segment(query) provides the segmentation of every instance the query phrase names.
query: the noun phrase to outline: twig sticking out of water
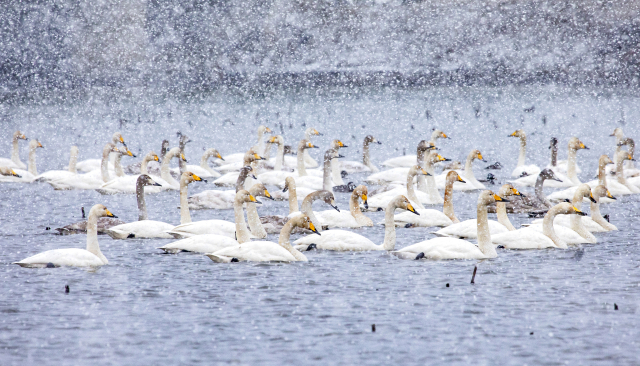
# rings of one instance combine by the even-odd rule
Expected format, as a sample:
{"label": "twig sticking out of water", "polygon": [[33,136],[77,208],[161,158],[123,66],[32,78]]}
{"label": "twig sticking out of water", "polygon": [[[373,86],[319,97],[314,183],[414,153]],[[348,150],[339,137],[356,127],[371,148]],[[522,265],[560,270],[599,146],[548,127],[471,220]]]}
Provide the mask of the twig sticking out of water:
{"label": "twig sticking out of water", "polygon": [[371,329],[372,327],[372,332],[376,332],[376,325],[374,324],[372,324]]}
{"label": "twig sticking out of water", "polygon": [[477,266],[478,265],[474,266],[474,269],[471,281],[471,284],[475,284],[475,279],[477,271]]}

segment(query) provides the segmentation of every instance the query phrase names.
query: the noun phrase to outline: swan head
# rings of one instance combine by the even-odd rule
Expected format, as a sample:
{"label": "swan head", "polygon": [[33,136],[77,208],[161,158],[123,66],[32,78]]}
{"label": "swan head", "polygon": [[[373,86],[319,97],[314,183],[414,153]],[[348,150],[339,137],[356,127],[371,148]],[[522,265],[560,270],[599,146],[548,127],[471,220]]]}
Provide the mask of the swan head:
{"label": "swan head", "polygon": [[446,176],[446,182],[451,184],[455,182],[466,183],[455,170],[452,170],[448,172]]}
{"label": "swan head", "polygon": [[623,139],[616,145],[619,146],[628,146],[631,148],[635,148],[635,141],[631,138],[627,137]]}
{"label": "swan head", "polygon": [[331,144],[331,148],[336,150],[340,148],[344,148],[349,147],[346,145],[341,141],[337,139],[335,140],[333,140]]}
{"label": "swan head", "polygon": [[338,208],[336,203],[334,194],[330,191],[325,190],[322,190],[311,193],[316,195],[315,199],[321,200],[335,209],[339,212],[340,212],[339,208]]}
{"label": "swan head", "polygon": [[160,160],[157,154],[153,151],[150,151],[145,157],[146,160],[151,161],[158,161]]}
{"label": "swan head", "polygon": [[90,211],[89,216],[94,215],[98,217],[104,217],[117,218],[117,216],[110,212],[104,205],[100,204],[97,204],[92,207]]}
{"label": "swan head", "polygon": [[182,134],[180,135],[179,144],[182,146],[186,145],[188,143],[193,141],[186,135]]}
{"label": "swan head", "polygon": [[553,207],[550,211],[554,210],[556,214],[574,214],[582,216],[586,216],[586,214],[574,206],[570,203],[564,202],[562,202]]}
{"label": "swan head", "polygon": [[394,208],[399,208],[410,211],[411,212],[417,215],[420,215],[411,204],[408,198],[403,195],[398,195],[395,199],[391,201],[387,207],[387,211],[388,209],[391,213],[392,212],[396,209]]}
{"label": "swan head", "polygon": [[368,190],[367,186],[363,185],[360,185],[356,187],[352,193],[352,196],[356,198],[356,203],[358,198],[360,198],[363,202],[365,208],[368,209]]}
{"label": "swan head", "polygon": [[241,168],[239,172],[239,176],[244,174],[246,178],[246,176],[251,176],[252,178],[257,180],[257,178],[254,173],[254,170],[252,166],[245,166]]}
{"label": "swan head", "polygon": [[235,201],[240,204],[247,203],[252,203],[261,204],[261,202],[256,199],[249,191],[245,190],[239,190],[236,194]]}
{"label": "swan head", "polygon": [[322,133],[321,133],[317,130],[314,128],[313,128],[310,127],[306,129],[305,134],[309,135],[322,136]]}
{"label": "swan head", "polygon": [[418,145],[417,147],[417,151],[419,152],[423,152],[431,150],[438,150],[435,144],[429,142],[425,140],[421,140]]}
{"label": "swan head", "polygon": [[12,176],[20,178],[22,177],[18,174],[12,169],[5,166],[1,166],[3,167],[0,167],[0,175],[7,176]]}
{"label": "swan head", "polygon": [[293,149],[291,145],[285,145],[284,148],[284,154],[295,155],[297,154]]}
{"label": "swan head", "polygon": [[267,143],[272,144],[282,145],[284,144],[284,140],[282,136],[280,135],[275,135],[277,136],[272,136],[267,142]]}
{"label": "swan head", "polygon": [[260,125],[258,128],[258,134],[260,135],[266,133],[272,133],[272,130],[269,128],[263,125]]}
{"label": "swan head", "polygon": [[344,156],[338,153],[337,150],[332,149],[328,149],[325,153],[324,156],[324,160],[325,162],[335,158],[344,158]]}
{"label": "swan head", "polygon": [[478,205],[489,205],[496,202],[510,202],[510,201],[500,196],[489,190],[484,190],[486,191],[481,192],[478,199]]}
{"label": "swan head", "polygon": [[115,145],[119,143],[120,143],[125,146],[126,146],[125,140],[120,132],[117,132],[113,134],[112,139],[112,143]]}
{"label": "swan head", "polygon": [[503,197],[512,196],[516,196],[525,197],[525,195],[518,191],[512,184],[508,183],[503,185],[500,189],[498,193],[499,196]]}
{"label": "swan head", "polygon": [[615,128],[613,132],[610,136],[613,137],[617,137],[615,138],[620,139],[624,138],[624,134],[622,130],[622,128],[618,127],[619,128]]}
{"label": "swan head", "polygon": [[446,135],[443,131],[434,128],[431,136],[432,140],[435,140],[439,138],[449,139],[450,137]]}
{"label": "swan head", "polygon": [[523,129],[518,129],[508,136],[509,137],[517,137],[523,139],[521,138],[526,138],[526,135]]}
{"label": "swan head", "polygon": [[186,171],[182,173],[181,178],[181,182],[185,182],[187,184],[198,181],[201,181],[206,183],[207,181],[202,179],[202,178],[192,172]]}
{"label": "swan head", "polygon": [[43,148],[43,145],[36,139],[34,139],[29,142],[29,147],[30,149]]}
{"label": "swan head", "polygon": [[550,142],[549,150],[550,149],[558,150],[557,149],[558,141],[556,137],[551,137]]}
{"label": "swan head", "polygon": [[585,144],[576,137],[572,137],[569,141],[568,145],[569,149],[577,150],[584,149],[589,149],[589,148],[585,146]]}
{"label": "swan head", "polygon": [[412,176],[419,175],[432,176],[418,165],[414,165],[410,168],[409,175]]}
{"label": "swan head", "polygon": [[592,191],[593,195],[597,202],[599,202],[600,197],[606,197],[610,199],[616,200],[616,197],[612,196],[608,189],[603,185],[599,185],[592,189]]}
{"label": "swan head", "polygon": [[298,146],[298,152],[299,154],[303,152],[305,150],[311,148],[318,148],[317,146],[313,145],[310,141],[306,139],[301,139]]}
{"label": "swan head", "polygon": [[580,184],[574,194],[574,200],[578,199],[580,200],[583,198],[588,198],[591,202],[596,203],[597,203],[593,195],[591,188],[588,184]]}
{"label": "swan head", "polygon": [[608,155],[604,154],[600,156],[599,161],[599,166],[605,166],[609,164],[613,164],[613,160],[612,162]]}
{"label": "swan head", "polygon": [[283,192],[285,192],[290,189],[295,190],[296,185],[295,184],[295,180],[293,177],[289,176],[287,178],[286,176]]}
{"label": "swan head", "polygon": [[318,235],[322,235],[320,233],[307,215],[301,214],[303,215],[297,215],[290,219],[289,222],[291,222],[294,227],[298,227],[311,230],[314,233]]}
{"label": "swan head", "polygon": [[367,144],[374,143],[381,144],[383,144],[371,135],[367,135],[364,140],[364,143]]}
{"label": "swan head", "polygon": [[541,177],[545,180],[552,180],[560,182],[562,182],[563,181],[559,179],[551,169],[547,168],[545,168],[539,173],[539,177]]}
{"label": "swan head", "polygon": [[220,153],[214,148],[210,148],[205,151],[204,155],[208,157],[214,157],[224,161],[224,160]]}
{"label": "swan head", "polygon": [[267,160],[262,157],[252,148],[251,148],[245,153],[244,160],[244,164],[247,165],[255,161],[263,160]]}
{"label": "swan head", "polygon": [[125,149],[117,149],[117,152],[123,156],[137,157],[136,156],[136,155],[131,152],[125,145],[124,148]]}
{"label": "swan head", "polygon": [[625,160],[635,161],[635,160],[631,154],[626,151],[619,151],[616,155],[616,163],[621,162]]}
{"label": "swan head", "polygon": [[137,185],[148,186],[160,186],[162,185],[158,183],[153,180],[149,175],[143,174],[139,176],[137,180]]}
{"label": "swan head", "polygon": [[13,139],[16,140],[22,139],[23,140],[28,140],[28,139],[22,132],[18,130],[13,135]]}
{"label": "swan head", "polygon": [[249,189],[250,194],[255,197],[265,197],[269,199],[274,200],[274,199],[270,194],[266,188],[262,183],[259,182],[255,184]]}
{"label": "swan head", "polygon": [[479,150],[475,149],[470,152],[469,156],[473,161],[473,159],[477,159],[481,161],[486,162],[481,153]]}

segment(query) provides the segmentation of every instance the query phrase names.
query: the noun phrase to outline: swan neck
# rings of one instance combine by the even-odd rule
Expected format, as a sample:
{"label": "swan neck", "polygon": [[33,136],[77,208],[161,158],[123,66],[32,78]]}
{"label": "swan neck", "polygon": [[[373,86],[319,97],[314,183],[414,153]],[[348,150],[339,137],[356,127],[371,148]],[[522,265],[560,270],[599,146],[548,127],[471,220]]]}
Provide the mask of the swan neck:
{"label": "swan neck", "polygon": [[497,257],[497,253],[494,246],[491,242],[490,230],[489,229],[487,208],[486,204],[482,203],[478,203],[477,210],[477,225],[478,247],[485,256],[492,258]]}
{"label": "swan neck", "polygon": [[607,186],[606,171],[606,165],[601,163],[600,163],[598,167],[598,184],[601,185]]}
{"label": "swan neck", "polygon": [[116,154],[116,156],[114,160],[114,170],[117,177],[122,177],[125,175],[122,167],[121,162],[122,154]]}
{"label": "swan neck", "polygon": [[291,184],[289,186],[289,196],[288,200],[289,208],[289,214],[299,211],[298,204],[297,196],[296,187]]}
{"label": "swan neck", "polygon": [[96,213],[90,212],[87,222],[87,245],[86,250],[90,252],[98,257],[106,264],[108,263],[107,259],[105,258],[100,249],[98,241],[97,229],[97,225],[98,219]]}
{"label": "swan neck", "polygon": [[77,169],[76,168],[78,157],[78,153],[76,149],[72,149],[71,151],[69,163],[68,171],[75,174],[77,173]]}
{"label": "swan neck", "polygon": [[11,160],[19,166],[22,166],[22,164],[19,157],[19,144],[17,136],[15,136],[12,140],[12,145]]}
{"label": "swan neck", "polygon": [[[406,187],[407,191],[407,198],[418,208],[423,209],[425,208],[418,198],[415,192],[413,185],[413,181],[416,174],[412,174],[412,173],[411,169],[407,177]],[[423,178],[423,182],[424,180],[424,176],[422,176]],[[420,178],[420,176],[417,177]]]}
{"label": "swan neck", "polygon": [[189,209],[188,198],[188,186],[186,180],[181,179],[180,184],[180,210],[181,224],[191,223],[192,222]]}
{"label": "swan neck", "polygon": [[[551,208],[544,217],[543,222],[543,234],[550,238],[558,247],[566,247],[566,244],[563,243],[557,235],[553,226],[554,220],[557,214],[557,210],[555,208]],[[574,216],[576,215],[571,215]]]}
{"label": "swan neck", "polygon": [[255,236],[259,238],[266,238],[267,234],[264,228],[261,223],[259,215],[257,211],[257,204],[251,202],[246,203],[247,215],[247,219],[251,233]]}
{"label": "swan neck", "polygon": [[527,142],[526,140],[526,136],[521,136],[520,139],[520,147],[519,156],[518,160],[517,167],[520,167],[525,165],[526,155],[526,146]]}
{"label": "swan neck", "polygon": [[153,157],[147,156],[145,156],[141,163],[140,168],[141,174],[149,175],[148,174],[148,164],[152,158]]}
{"label": "swan neck", "polygon": [[542,175],[538,175],[538,178],[536,179],[535,188],[534,192],[537,199],[541,202],[547,207],[551,206],[550,202],[548,201],[544,193],[543,186],[545,178],[542,177]]}
{"label": "swan neck", "polygon": [[235,191],[236,193],[241,190],[244,189],[245,182],[248,176],[249,172],[248,170],[244,169],[242,169],[239,174],[236,183],[235,187]]}
{"label": "swan neck", "polygon": [[357,222],[359,217],[364,216],[361,210],[358,202],[358,198],[356,194],[354,194],[355,192],[351,194],[349,204],[350,212]]}
{"label": "swan neck", "polygon": [[281,230],[278,243],[285,249],[288,250],[297,261],[307,261],[306,256],[296,249],[290,244],[290,236],[292,231],[294,227],[293,220],[289,220],[283,227]]}
{"label": "swan neck", "polygon": [[333,187],[331,174],[332,172],[332,168],[331,161],[334,159],[325,159],[323,163],[323,190],[327,190],[328,191],[333,192]]}
{"label": "swan neck", "polygon": [[579,182],[577,175],[576,168],[576,160],[577,150],[572,148],[568,148],[567,169],[567,176],[573,183]]}
{"label": "swan neck", "polygon": [[515,228],[510,221],[507,214],[506,207],[506,203],[502,202],[498,202],[496,205],[496,211],[498,222],[506,227],[509,231],[513,231],[516,230]]}
{"label": "swan neck", "polygon": [[590,202],[591,219],[606,229],[609,229],[611,224],[605,220],[600,211],[599,198],[597,198],[597,203]]}
{"label": "swan neck", "polygon": [[311,221],[315,226],[318,232],[322,232],[322,225],[316,217],[313,211],[312,206],[313,201],[319,198],[317,194],[319,192],[315,192],[308,195],[303,201],[301,205],[301,212],[309,217]]}
{"label": "swan neck", "polygon": [[[137,202],[139,214],[138,219],[139,221],[146,220],[147,220],[148,217],[146,203],[144,195],[144,185],[142,181],[137,181],[136,186],[136,192]],[[182,198],[181,200],[181,206],[182,204]]]}
{"label": "swan neck", "polygon": [[619,158],[616,162],[616,177],[618,182],[624,185],[626,185],[626,180],[624,176],[624,160]]}
{"label": "swan neck", "polygon": [[372,164],[370,160],[369,144],[366,140],[363,145],[363,164],[371,169],[372,169]]}
{"label": "swan neck", "polygon": [[460,223],[459,219],[455,216],[454,209],[452,200],[453,192],[453,186],[454,182],[449,180],[446,181],[443,208],[443,212],[448,218],[452,220],[453,223]]}
{"label": "swan neck", "polygon": [[176,156],[176,154],[169,151],[165,156],[164,160],[162,160],[161,169],[161,178],[164,180],[173,187],[179,186],[179,182],[177,181],[171,176],[170,171],[170,160]]}
{"label": "swan neck", "polygon": [[29,173],[34,174],[32,175],[37,176],[36,157],[36,147],[30,147],[29,152],[28,169]]}
{"label": "swan neck", "polygon": [[243,203],[236,199],[234,202],[234,217],[236,228],[236,240],[241,244],[250,241],[250,234],[244,217],[243,208]]}
{"label": "swan neck", "polygon": [[[344,183],[341,176],[341,162],[337,159],[331,159],[331,164],[332,178],[333,182],[337,185],[343,185]],[[322,189],[329,190],[331,189],[324,188]]]}
{"label": "swan neck", "polygon": [[553,144],[551,148],[551,165],[552,167],[556,167],[557,165],[557,156],[558,150],[557,145]]}
{"label": "swan neck", "polygon": [[307,149],[302,148],[298,150],[297,160],[297,164],[298,176],[302,177],[303,176],[307,176],[307,174],[304,161],[304,153]]}
{"label": "swan neck", "polygon": [[276,159],[276,161],[274,169],[276,171],[281,171],[284,164],[284,144],[280,143],[282,144],[278,144]]}
{"label": "swan neck", "polygon": [[110,180],[108,168],[109,156],[110,154],[108,150],[103,153],[103,157],[101,163],[101,174],[102,178],[105,183],[109,181]]}
{"label": "swan neck", "polygon": [[398,206],[393,202],[391,202],[385,211],[385,234],[383,244],[383,249],[387,251],[391,251],[395,249],[396,239],[396,233],[394,217],[396,207]]}

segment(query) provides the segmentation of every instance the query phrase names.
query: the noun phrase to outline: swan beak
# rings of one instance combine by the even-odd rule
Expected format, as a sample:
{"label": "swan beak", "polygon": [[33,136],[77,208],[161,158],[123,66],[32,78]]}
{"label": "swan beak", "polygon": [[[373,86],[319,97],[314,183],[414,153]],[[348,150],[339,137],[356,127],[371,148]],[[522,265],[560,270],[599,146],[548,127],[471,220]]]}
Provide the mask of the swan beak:
{"label": "swan beak", "polygon": [[183,155],[185,154],[181,154],[180,157],[184,162],[188,162],[185,156]]}
{"label": "swan beak", "polygon": [[270,195],[270,194],[266,188],[264,192],[265,193],[265,197],[270,199],[273,200],[275,199]]}
{"label": "swan beak", "polygon": [[458,176],[457,180],[459,181],[457,182],[466,183],[466,181],[465,181],[459,176]]}
{"label": "swan beak", "polygon": [[11,175],[19,178],[21,178],[23,177],[18,174],[14,172],[16,171],[12,170],[11,170]]}
{"label": "swan beak", "polygon": [[515,137],[517,133],[517,131],[514,132],[507,137]]}
{"label": "swan beak", "polygon": [[195,174],[192,175],[192,176],[195,181],[200,181],[203,179],[201,178]]}
{"label": "swan beak", "polygon": [[579,145],[581,149],[590,149],[588,148],[583,144],[585,143],[580,142],[580,145]]}
{"label": "swan beak", "polygon": [[526,197],[523,194],[516,189],[514,188],[511,189],[513,194],[517,196],[519,196]]}
{"label": "swan beak", "polygon": [[270,128],[266,127],[265,128],[265,132],[270,133],[272,133],[272,130]]}
{"label": "swan beak", "polygon": [[320,132],[315,129],[314,128],[313,132],[315,135],[320,136],[322,135]]}
{"label": "swan beak", "polygon": [[607,192],[607,197],[614,200],[617,200],[617,198],[611,195],[611,194],[608,190]]}
{"label": "swan beak", "polygon": [[130,150],[127,150],[127,155],[131,157],[136,157],[135,153],[134,155]]}
{"label": "swan beak", "polygon": [[28,140],[28,138],[26,137],[27,136],[23,134],[18,137],[19,139]]}
{"label": "swan beak", "polygon": [[552,180],[562,183],[562,180],[561,180],[557,178],[551,178]]}
{"label": "swan beak", "polygon": [[225,161],[221,155],[221,154],[218,153],[217,156],[220,160]]}
{"label": "swan beak", "polygon": [[275,143],[276,141],[276,137],[274,136],[270,138],[268,142],[271,143]]}
{"label": "swan beak", "polygon": [[[336,157],[339,158],[344,158],[345,156],[340,154]],[[631,158],[630,160],[632,160]]]}
{"label": "swan beak", "polygon": [[156,154],[154,157],[154,161],[159,161],[159,158]]}
{"label": "swan beak", "polygon": [[496,201],[499,202],[510,202],[510,201],[505,199],[501,197],[496,194],[493,195],[493,196]]}
{"label": "swan beak", "polygon": [[43,148],[44,148],[42,144],[38,141],[38,146],[36,147]]}
{"label": "swan beak", "polygon": [[421,169],[422,175],[429,176],[431,176],[431,174],[430,174],[423,169]]}
{"label": "swan beak", "polygon": [[579,210],[575,207],[573,207],[573,209],[577,215],[583,216],[587,216],[588,215],[583,212]]}
{"label": "swan beak", "polygon": [[285,185],[285,186],[282,192],[283,192],[283,193],[287,191],[289,187],[287,186],[289,185]]}
{"label": "swan beak", "polygon": [[331,204],[331,208],[332,206],[336,211],[340,212],[339,208],[335,205]]}
{"label": "swan beak", "polygon": [[436,146],[430,145],[431,146],[427,147],[427,150],[439,150]]}
{"label": "swan beak", "polygon": [[420,215],[414,208],[410,203],[408,204],[407,205],[407,210],[408,210],[413,213],[417,215]]}
{"label": "swan beak", "polygon": [[253,195],[249,195],[249,198],[251,202],[258,203],[258,202],[254,196]]}
{"label": "swan beak", "polygon": [[162,186],[162,185],[156,182],[153,182],[155,183],[151,186]]}
{"label": "swan beak", "polygon": [[318,235],[321,235],[317,230],[315,227],[315,225],[311,222],[309,222],[309,229],[313,232]]}
{"label": "swan beak", "polygon": [[593,193],[591,193],[589,198],[591,202],[596,203],[597,203],[592,194]]}
{"label": "swan beak", "polygon": [[338,146],[342,148],[344,147],[345,148],[349,146],[345,145],[343,145],[345,144],[340,141],[338,141]]}
{"label": "swan beak", "polygon": [[312,144],[313,143],[308,143],[308,148],[317,148],[319,147]]}
{"label": "swan beak", "polygon": [[376,143],[380,145],[383,143],[381,142],[376,140]]}
{"label": "swan beak", "polygon": [[443,134],[442,132],[441,137],[446,139],[450,139],[450,137],[448,137],[444,132]]}
{"label": "swan beak", "polygon": [[485,162],[487,161],[483,158],[482,154],[479,153],[477,156],[478,159],[484,162]]}
{"label": "swan beak", "polygon": [[253,174],[252,173],[251,177],[256,180],[257,180],[257,177]]}
{"label": "swan beak", "polygon": [[106,212],[106,216],[109,217],[114,218],[118,218],[117,216],[112,213],[107,209],[104,211]]}

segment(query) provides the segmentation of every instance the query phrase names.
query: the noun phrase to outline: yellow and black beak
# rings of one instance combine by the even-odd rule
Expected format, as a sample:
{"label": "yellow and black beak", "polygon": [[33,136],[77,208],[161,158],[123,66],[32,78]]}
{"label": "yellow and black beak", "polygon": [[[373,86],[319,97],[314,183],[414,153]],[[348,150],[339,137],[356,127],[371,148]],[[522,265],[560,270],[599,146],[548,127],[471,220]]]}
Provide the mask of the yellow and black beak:
{"label": "yellow and black beak", "polygon": [[312,222],[309,222],[309,229],[313,232],[318,235],[321,235],[317,230],[315,226]]}
{"label": "yellow and black beak", "polygon": [[27,136],[23,134],[19,136],[19,138],[24,140],[28,140],[28,138],[26,137]]}
{"label": "yellow and black beak", "polygon": [[202,178],[198,176],[195,174],[192,175],[192,176],[195,181],[202,181]]}
{"label": "yellow and black beak", "polygon": [[323,134],[318,131],[314,129],[313,132],[315,135],[320,136]]}
{"label": "yellow and black beak", "polygon": [[457,181],[462,183],[466,183],[466,181],[464,181],[458,174]]}
{"label": "yellow and black beak", "polygon": [[423,169],[421,169],[421,171],[422,175],[429,176],[431,176],[431,174],[430,174]]}
{"label": "yellow and black beak", "polygon": [[340,141],[338,141],[338,146],[342,148],[344,148],[349,147]]}
{"label": "yellow and black beak", "polygon": [[257,160],[265,160],[264,158],[260,156],[256,153],[254,153],[254,158]]}
{"label": "yellow and black beak", "polygon": [[22,178],[22,176],[18,174],[13,170],[11,170],[11,175],[18,178]]}
{"label": "yellow and black beak", "polygon": [[256,198],[252,195],[249,196],[251,202],[253,202],[257,204],[261,204],[261,202],[256,200]]}
{"label": "yellow and black beak", "polygon": [[580,142],[580,148],[583,149],[590,149],[584,145],[584,143]]}
{"label": "yellow and black beak", "polygon": [[481,153],[478,153],[477,155],[477,159],[482,161],[485,162],[486,162],[486,161],[483,157]]}
{"label": "yellow and black beak", "polygon": [[154,159],[155,161],[159,161],[159,157],[156,155],[154,155]]}
{"label": "yellow and black beak", "polygon": [[407,210],[417,215],[420,215],[414,208],[410,203],[408,204],[407,205]]}
{"label": "yellow and black beak", "polygon": [[131,150],[127,149],[127,155],[132,156],[130,157],[135,158],[136,156],[136,154],[132,153]]}
{"label": "yellow and black beak", "polygon": [[117,216],[112,213],[107,209],[105,209],[106,212],[106,216],[109,217],[114,218],[118,218]]}
{"label": "yellow and black beak", "polygon": [[586,216],[588,215],[578,209],[574,206],[573,209],[576,214],[582,216]]}
{"label": "yellow and black beak", "polygon": [[611,199],[616,200],[617,200],[617,198],[611,195],[611,193],[607,190],[606,196]]}
{"label": "yellow and black beak", "polygon": [[275,143],[276,141],[276,137],[274,136],[269,139],[269,143]]}
{"label": "yellow and black beak", "polygon": [[493,198],[498,202],[510,202],[510,201],[501,197],[496,194],[493,194]]}
{"label": "yellow and black beak", "polygon": [[595,198],[594,198],[592,193],[590,193],[589,200],[594,203],[596,203],[596,202]]}
{"label": "yellow and black beak", "polygon": [[180,157],[184,162],[188,162],[185,156],[183,155],[185,154],[181,154]]}
{"label": "yellow and black beak", "polygon": [[265,132],[270,133],[272,133],[272,130],[270,128],[266,127],[265,128]]}
{"label": "yellow and black beak", "polygon": [[275,199],[270,195],[270,194],[266,188],[264,191],[265,197],[270,199],[273,200]]}
{"label": "yellow and black beak", "polygon": [[437,157],[439,161],[451,161],[451,159],[442,157],[439,153],[437,156]]}
{"label": "yellow and black beak", "polygon": [[367,209],[369,208],[368,203],[368,198],[366,194],[362,194],[361,197],[362,200],[365,208]]}
{"label": "yellow and black beak", "polygon": [[38,141],[38,146],[36,147],[43,148],[44,148],[42,144]]}
{"label": "yellow and black beak", "polygon": [[441,135],[442,138],[448,139],[451,137],[448,136],[443,132]]}
{"label": "yellow and black beak", "polygon": [[514,188],[511,189],[513,195],[524,197],[526,196],[524,195],[516,189]]}
{"label": "yellow and black beak", "polygon": [[125,144],[125,142],[122,136],[120,136],[119,139],[122,144]]}
{"label": "yellow and black beak", "polygon": [[221,161],[225,161],[225,160],[221,155],[219,152],[217,155],[218,159],[223,160]]}
{"label": "yellow and black beak", "polygon": [[514,132],[507,137],[515,137],[517,135],[517,131]]}

